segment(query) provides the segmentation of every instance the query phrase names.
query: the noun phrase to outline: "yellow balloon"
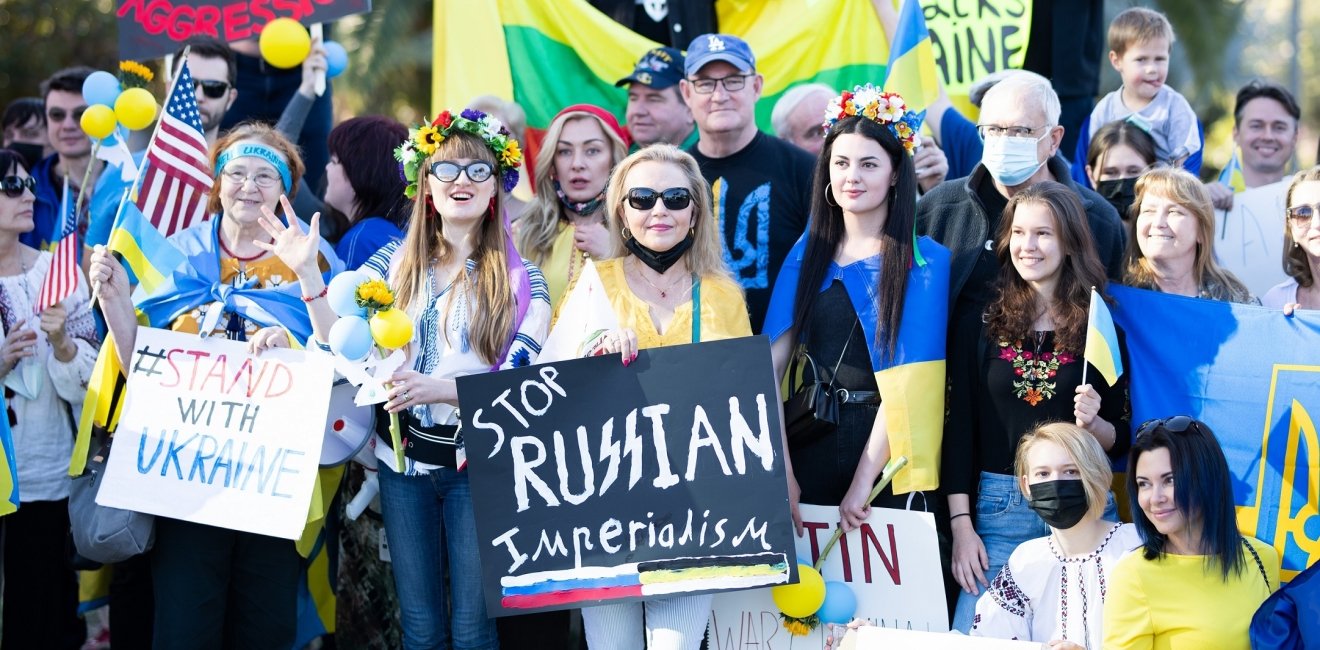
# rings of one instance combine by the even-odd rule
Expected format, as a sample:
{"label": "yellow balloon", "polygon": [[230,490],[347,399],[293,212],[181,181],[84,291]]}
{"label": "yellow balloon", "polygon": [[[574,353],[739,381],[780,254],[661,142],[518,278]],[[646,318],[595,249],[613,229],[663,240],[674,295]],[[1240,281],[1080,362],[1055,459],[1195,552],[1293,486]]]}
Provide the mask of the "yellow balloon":
{"label": "yellow balloon", "polygon": [[146,128],[152,124],[156,116],[157,106],[154,98],[148,90],[141,88],[131,88],[122,92],[115,102],[114,113],[120,123],[132,130],[140,130]]}
{"label": "yellow balloon", "polygon": [[381,347],[390,350],[400,348],[410,342],[413,336],[413,323],[407,314],[399,309],[394,308],[376,312],[369,321],[370,330],[373,340]]}
{"label": "yellow balloon", "polygon": [[116,116],[114,110],[104,104],[98,104],[87,107],[80,120],[80,126],[87,135],[95,139],[103,139],[109,136],[114,130],[116,126]]}
{"label": "yellow balloon", "polygon": [[259,37],[259,49],[264,59],[273,66],[280,68],[293,68],[302,64],[311,51],[311,40],[307,29],[291,18],[277,18],[264,26]]}
{"label": "yellow balloon", "polygon": [[819,572],[811,566],[799,563],[799,583],[772,587],[772,599],[783,614],[797,618],[806,618],[817,613],[825,599],[825,583]]}

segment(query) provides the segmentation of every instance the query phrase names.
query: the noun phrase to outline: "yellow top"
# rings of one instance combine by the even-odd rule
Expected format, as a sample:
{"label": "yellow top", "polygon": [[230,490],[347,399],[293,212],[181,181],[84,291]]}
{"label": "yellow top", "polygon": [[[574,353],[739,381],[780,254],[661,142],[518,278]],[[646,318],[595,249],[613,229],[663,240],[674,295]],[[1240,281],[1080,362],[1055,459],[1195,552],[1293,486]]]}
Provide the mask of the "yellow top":
{"label": "yellow top", "polygon": [[550,302],[553,307],[551,325],[556,320],[561,302],[569,293],[585,265],[586,254],[574,246],[574,229],[561,222],[558,232],[544,263],[540,267],[546,280],[550,296]]}
{"label": "yellow top", "polygon": [[[256,278],[255,286],[261,288],[271,288],[297,281],[297,275],[280,260],[273,256],[250,262],[242,262],[229,256],[222,256],[220,260],[221,274],[221,282],[237,287],[242,286],[251,278]],[[193,334],[197,334],[204,311],[211,303],[207,303],[182,314],[174,320],[170,327],[173,330]],[[242,323],[246,336],[252,336],[261,327],[245,319]],[[223,333],[227,325],[227,319],[222,316],[213,333]],[[328,267],[323,258],[321,262],[322,272]]]}
{"label": "yellow top", "polygon": [[[639,348],[643,349],[692,343],[692,303],[690,299],[676,307],[674,315],[665,332],[659,333],[651,317],[649,304],[636,296],[627,284],[622,266],[626,257],[596,262],[596,267],[607,295],[618,319],[620,327],[631,328],[637,334]],[[703,342],[748,336],[752,333],[742,288],[727,277],[708,276],[700,279],[700,335]]]}
{"label": "yellow top", "polygon": [[1244,537],[1258,553],[1269,581],[1268,587],[1254,558],[1243,548],[1244,562],[1241,573],[1224,580],[1219,568],[1205,565],[1206,556],[1167,555],[1154,561],[1145,560],[1140,547],[1122,558],[1114,568],[1105,600],[1103,618],[1105,650],[1198,650],[1213,648],[1220,650],[1250,649],[1248,630],[1253,615],[1263,601],[1279,586],[1280,560],[1274,548],[1251,537]]}

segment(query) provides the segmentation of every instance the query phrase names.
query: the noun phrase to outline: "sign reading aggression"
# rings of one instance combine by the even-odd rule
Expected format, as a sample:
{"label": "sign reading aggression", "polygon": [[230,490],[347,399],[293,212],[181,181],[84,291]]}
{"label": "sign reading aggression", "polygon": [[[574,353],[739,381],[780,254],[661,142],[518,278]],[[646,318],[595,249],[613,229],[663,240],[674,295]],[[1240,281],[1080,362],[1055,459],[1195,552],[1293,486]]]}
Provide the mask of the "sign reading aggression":
{"label": "sign reading aggression", "polygon": [[766,338],[748,338],[645,350],[627,367],[611,355],[458,378],[458,385],[488,613],[499,616],[660,596],[769,586],[796,580],[777,397]]}
{"label": "sign reading aggression", "polygon": [[949,96],[967,95],[972,83],[988,74],[1005,69],[1022,67],[1030,34],[1031,0],[922,0],[924,15],[930,34],[933,54]]}
{"label": "sign reading aggression", "polygon": [[335,20],[349,15],[371,11],[371,0],[118,0],[119,55],[121,59],[150,59],[172,54],[189,38],[195,35],[210,35],[229,42],[257,37],[265,25],[276,18],[291,18],[307,25]]}
{"label": "sign reading aggression", "polygon": [[333,371],[325,355],[306,355],[300,351],[273,349],[256,356],[248,354],[245,343],[143,327],[138,330],[132,362],[128,367],[126,400],[97,502],[102,505],[283,538],[297,539],[303,530],[317,473]]}
{"label": "sign reading aggression", "polygon": [[[824,580],[848,583],[857,599],[856,617],[886,628],[940,632],[948,631],[948,619],[934,518],[928,513],[874,507],[863,525],[842,537],[821,568]],[[824,624],[796,643],[782,624],[768,588],[718,596],[714,600],[708,634],[711,650],[782,650],[824,647],[826,629]],[[795,540],[798,560],[815,562],[839,523],[838,507],[801,504],[800,511],[807,534]]]}

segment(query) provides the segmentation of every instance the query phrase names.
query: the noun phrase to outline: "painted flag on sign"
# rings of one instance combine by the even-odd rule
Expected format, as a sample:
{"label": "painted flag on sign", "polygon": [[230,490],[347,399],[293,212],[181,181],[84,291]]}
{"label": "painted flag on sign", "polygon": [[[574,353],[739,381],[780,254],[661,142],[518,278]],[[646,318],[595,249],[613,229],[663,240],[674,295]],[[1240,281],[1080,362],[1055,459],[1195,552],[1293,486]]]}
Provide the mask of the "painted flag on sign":
{"label": "painted flag on sign", "polygon": [[60,219],[55,232],[57,237],[53,253],[53,259],[47,275],[44,280],[34,309],[38,313],[59,303],[73,293],[77,286],[79,274],[78,257],[77,216],[75,210],[76,201],[72,198],[67,175],[64,181],[63,198],[60,211]]}
{"label": "painted flag on sign", "polygon": [[1084,356],[1085,361],[1098,370],[1109,385],[1113,386],[1124,371],[1114,322],[1109,309],[1099,294],[1092,287]]}
{"label": "painted flag on sign", "polygon": [[196,100],[193,80],[186,61],[182,65],[168,97],[154,138],[147,152],[141,187],[134,200],[141,213],[166,237],[203,220],[213,178],[208,159],[208,148]]}

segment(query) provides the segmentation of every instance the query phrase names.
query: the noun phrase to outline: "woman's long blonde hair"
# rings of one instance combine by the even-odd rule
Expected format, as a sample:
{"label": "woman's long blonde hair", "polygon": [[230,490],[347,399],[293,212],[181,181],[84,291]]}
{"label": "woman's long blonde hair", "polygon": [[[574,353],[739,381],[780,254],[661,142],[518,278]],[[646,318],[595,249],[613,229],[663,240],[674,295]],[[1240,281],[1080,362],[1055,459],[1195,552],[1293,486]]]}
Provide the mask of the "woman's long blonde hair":
{"label": "woman's long blonde hair", "polygon": [[597,116],[585,111],[571,111],[560,114],[549,126],[536,159],[535,196],[520,219],[516,237],[516,244],[520,254],[535,264],[544,264],[559,232],[559,224],[568,218],[554,188],[555,176],[554,161],[559,140],[566,125],[573,120],[588,119],[594,121],[611,144],[611,167],[617,165],[627,154],[627,146],[617,134]]}
{"label": "woman's long blonde hair", "polygon": [[[502,210],[504,195],[499,186],[498,173],[486,181],[495,185],[490,212],[483,218],[478,239],[471,258],[477,262],[473,276],[460,272],[458,279],[471,301],[468,311],[470,322],[468,333],[469,343],[485,362],[495,364],[511,337],[514,325],[513,292],[510,281],[510,264],[522,261],[508,259]],[[393,277],[397,306],[415,317],[426,305],[421,304],[428,292],[428,274],[433,264],[448,262],[452,251],[444,239],[443,222],[433,206],[429,181],[423,176],[418,182],[418,193],[405,237],[400,248],[402,256]],[[498,169],[494,156],[480,137],[455,129],[422,164],[420,175],[429,173],[429,165],[436,161],[465,158],[487,162]],[[453,290],[450,294],[451,301],[458,292]],[[449,309],[444,309],[447,321]]]}
{"label": "woman's long blonde hair", "polygon": [[644,148],[628,156],[614,170],[607,185],[606,202],[606,227],[618,236],[612,239],[615,246],[613,256],[617,257],[628,253],[622,242],[622,231],[626,224],[623,211],[628,189],[626,185],[628,173],[638,164],[649,162],[673,165],[682,171],[692,198],[692,224],[694,243],[684,256],[689,270],[701,278],[716,276],[733,280],[733,275],[724,260],[719,230],[713,214],[711,188],[702,175],[696,161],[692,156],[670,144],[658,143]]}

